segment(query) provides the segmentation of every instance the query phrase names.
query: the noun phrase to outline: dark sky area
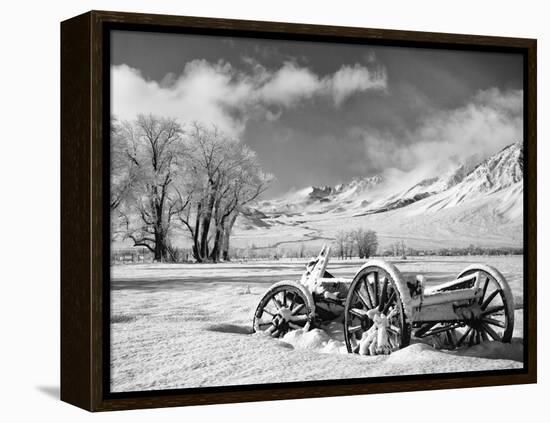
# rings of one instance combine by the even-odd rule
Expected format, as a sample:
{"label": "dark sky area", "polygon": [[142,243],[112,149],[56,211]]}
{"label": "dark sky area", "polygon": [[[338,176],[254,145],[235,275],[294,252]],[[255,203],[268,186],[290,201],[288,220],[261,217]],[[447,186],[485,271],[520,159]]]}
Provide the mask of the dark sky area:
{"label": "dark sky area", "polygon": [[473,154],[487,155],[516,140],[522,129],[522,56],[513,54],[271,40],[121,31],[112,32],[111,54],[112,80],[112,110],[119,118],[130,119],[138,113],[172,114],[185,122],[196,120],[221,126],[255,150],[265,169],[275,175],[276,180],[271,189],[272,195],[309,185],[333,185],[353,178],[384,174],[390,170],[407,172],[419,165],[432,164],[440,157],[445,160],[463,159]]}

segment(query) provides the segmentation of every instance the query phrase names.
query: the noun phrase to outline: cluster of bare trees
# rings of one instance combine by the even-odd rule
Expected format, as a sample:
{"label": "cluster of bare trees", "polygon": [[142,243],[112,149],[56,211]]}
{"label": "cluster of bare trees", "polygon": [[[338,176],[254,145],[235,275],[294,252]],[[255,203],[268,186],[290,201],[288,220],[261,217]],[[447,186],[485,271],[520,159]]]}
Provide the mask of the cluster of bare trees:
{"label": "cluster of bare trees", "polygon": [[335,240],[336,253],[341,258],[351,258],[356,254],[361,259],[369,257],[376,253],[378,246],[378,241],[376,231],[360,228],[359,229],[346,231],[341,230],[336,233]]}
{"label": "cluster of bare trees", "polygon": [[214,127],[208,128],[196,123],[185,128],[175,119],[141,115],[133,122],[120,122],[113,119],[111,125],[111,204],[113,233],[151,251],[155,260],[170,261],[174,259],[172,243],[181,230],[186,231],[192,240],[192,250],[195,260],[199,262],[229,260],[230,235],[234,224],[243,207],[256,199],[268,186],[272,177],[261,170],[254,152],[239,141],[229,137]]}
{"label": "cluster of bare trees", "polygon": [[404,241],[402,239],[401,241],[397,241],[389,246],[390,250],[392,251],[392,255],[396,257],[400,256],[403,260],[407,258],[407,253],[409,250],[406,246]]}

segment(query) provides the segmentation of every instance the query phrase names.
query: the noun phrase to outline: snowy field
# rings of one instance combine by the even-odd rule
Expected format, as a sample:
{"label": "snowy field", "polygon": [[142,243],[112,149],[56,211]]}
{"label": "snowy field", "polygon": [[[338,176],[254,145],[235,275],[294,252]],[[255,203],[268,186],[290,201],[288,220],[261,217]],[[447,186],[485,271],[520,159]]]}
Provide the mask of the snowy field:
{"label": "snowy field", "polygon": [[[303,262],[289,261],[216,264],[218,265],[177,264],[121,265],[112,267],[111,342],[111,384],[114,392],[334,379],[521,368],[523,352],[523,258],[519,256],[507,257],[430,257],[393,261],[405,275],[425,274],[429,284],[451,279],[469,264],[483,262],[494,266],[502,272],[512,287],[516,307],[514,337],[512,344],[490,342],[457,351],[439,350],[428,344],[413,340],[410,346],[387,356],[370,357],[347,354],[341,325],[337,324],[303,333],[296,331],[279,340],[250,332],[253,313],[262,295],[271,284],[283,279],[298,279],[303,269]],[[332,260],[327,268],[334,276],[351,278],[363,262]]]}

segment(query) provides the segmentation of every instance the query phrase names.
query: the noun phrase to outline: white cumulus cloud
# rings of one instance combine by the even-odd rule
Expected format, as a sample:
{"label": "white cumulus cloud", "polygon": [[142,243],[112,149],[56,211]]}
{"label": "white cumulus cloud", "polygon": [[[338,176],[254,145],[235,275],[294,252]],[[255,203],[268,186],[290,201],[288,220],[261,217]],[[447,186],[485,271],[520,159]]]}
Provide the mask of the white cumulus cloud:
{"label": "white cumulus cloud", "polygon": [[328,82],[329,89],[332,91],[334,102],[338,105],[342,103],[349,97],[355,93],[370,90],[385,90],[387,82],[385,72],[380,70],[372,71],[360,65],[356,64],[353,66],[342,66],[332,77]]}
{"label": "white cumulus cloud", "polygon": [[314,97],[323,98],[338,107],[353,95],[369,91],[380,91],[386,89],[387,79],[384,69],[379,66],[375,71],[359,64],[344,65],[334,73],[321,77],[308,68],[289,61],[276,70],[269,70],[255,62],[249,71],[240,70],[226,62],[213,63],[203,60],[195,60],[188,63],[180,75],[168,74],[160,82],[146,79],[139,70],[124,64],[111,67],[112,92],[111,97],[112,113],[120,119],[132,119],[140,113],[148,113],[179,118],[183,122],[198,121],[209,125],[213,124],[232,135],[240,133],[244,128],[248,119],[259,114],[264,118],[271,120],[278,119],[283,111],[298,106]]}
{"label": "white cumulus cloud", "polygon": [[354,128],[351,132],[353,137],[359,137],[364,141],[366,161],[389,175],[400,175],[410,182],[410,178],[417,179],[432,176],[452,165],[460,164],[473,158],[480,160],[496,152],[511,143],[523,140],[523,90],[502,90],[492,88],[487,90],[480,91],[466,104],[455,109],[438,111],[422,119],[416,127],[403,132],[381,131],[371,128]]}

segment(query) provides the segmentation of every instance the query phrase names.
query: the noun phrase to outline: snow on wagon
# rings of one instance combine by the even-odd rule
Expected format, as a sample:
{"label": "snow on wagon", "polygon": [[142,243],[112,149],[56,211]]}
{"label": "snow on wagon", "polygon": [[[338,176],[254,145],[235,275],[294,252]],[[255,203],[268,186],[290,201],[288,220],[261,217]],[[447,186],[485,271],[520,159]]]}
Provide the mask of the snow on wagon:
{"label": "snow on wagon", "polygon": [[436,335],[448,349],[474,345],[487,340],[510,342],[514,323],[514,309],[512,293],[503,275],[493,267],[481,264],[467,267],[454,280],[432,287],[425,287],[424,277],[420,275],[413,281],[406,281],[400,272],[393,264],[378,259],[368,260],[357,272],[352,280],[333,277],[326,269],[329,258],[329,247],[324,246],[317,258],[308,263],[300,281],[281,281],[271,286],[261,299],[254,314],[253,323],[254,331],[265,333],[278,338],[293,330],[307,330],[336,320],[343,323],[347,352],[365,355],[388,354],[409,344],[411,337],[424,338]]}

